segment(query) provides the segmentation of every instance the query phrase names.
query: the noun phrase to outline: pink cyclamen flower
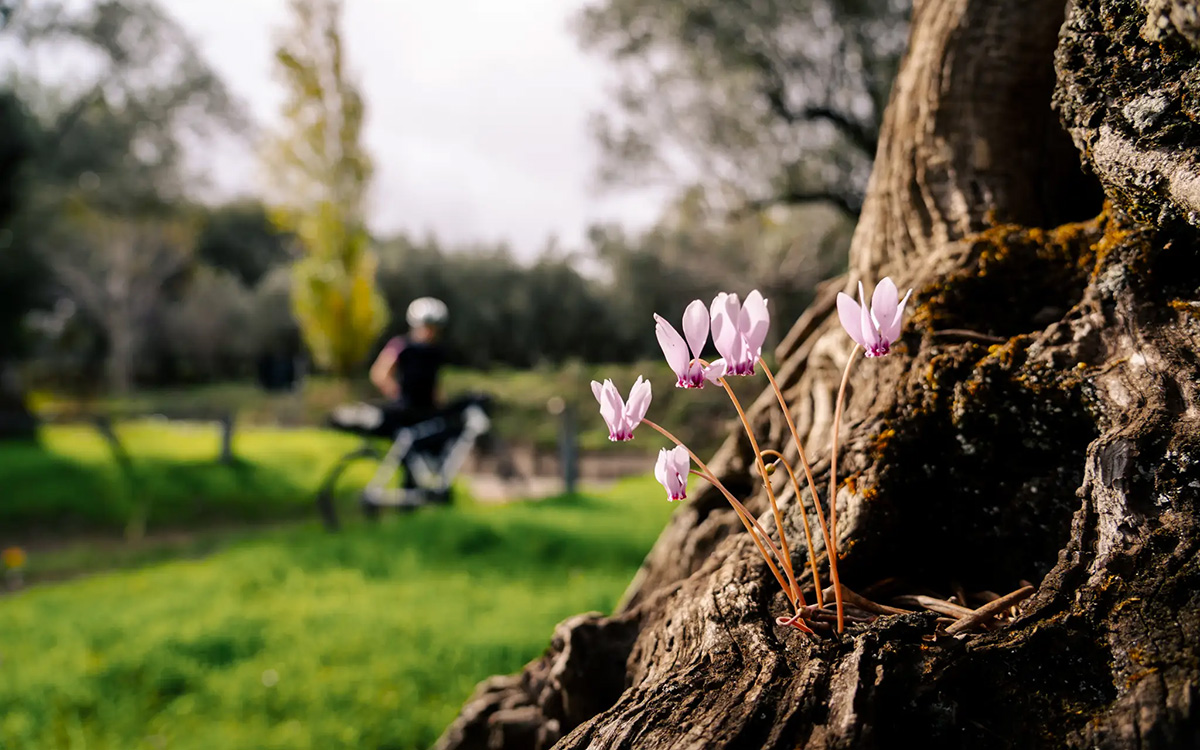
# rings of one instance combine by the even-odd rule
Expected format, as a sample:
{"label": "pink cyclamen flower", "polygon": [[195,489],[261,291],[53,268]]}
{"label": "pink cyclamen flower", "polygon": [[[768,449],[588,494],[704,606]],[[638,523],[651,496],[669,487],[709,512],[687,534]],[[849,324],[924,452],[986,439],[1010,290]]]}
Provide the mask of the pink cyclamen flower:
{"label": "pink cyclamen flower", "polygon": [[618,391],[610,379],[606,379],[603,384],[596,381],[591,382],[592,391],[600,405],[600,412],[609,428],[609,439],[613,441],[627,441],[633,439],[633,431],[646,415],[651,399],[651,383],[639,376],[630,391],[628,402],[623,401]]}
{"label": "pink cyclamen flower", "polygon": [[736,294],[719,293],[710,306],[711,323],[714,345],[727,363],[729,375],[754,375],[755,365],[760,356],[769,326],[769,314],[766,301],[758,291],[754,290],[741,303]]}
{"label": "pink cyclamen flower", "polygon": [[704,305],[700,300],[694,300],[685,310],[683,318],[683,336],[668,322],[657,314],[653,315],[656,322],[656,335],[668,363],[677,376],[677,387],[692,388],[703,388],[705,378],[715,382],[726,373],[725,361],[718,360],[705,367],[698,359],[708,339],[709,329],[709,317]]}
{"label": "pink cyclamen flower", "polygon": [[837,299],[840,322],[851,338],[864,348],[866,357],[886,356],[899,335],[905,305],[911,294],[911,288],[902,300],[898,300],[898,290],[890,278],[885,276],[874,289],[870,310],[866,305],[863,284],[859,282],[859,302],[855,302],[850,296],[840,292]]}
{"label": "pink cyclamen flower", "polygon": [[667,492],[669,501],[674,501],[686,499],[686,487],[687,479],[690,469],[690,455],[682,445],[669,450],[665,449],[660,450],[655,468],[655,477]]}

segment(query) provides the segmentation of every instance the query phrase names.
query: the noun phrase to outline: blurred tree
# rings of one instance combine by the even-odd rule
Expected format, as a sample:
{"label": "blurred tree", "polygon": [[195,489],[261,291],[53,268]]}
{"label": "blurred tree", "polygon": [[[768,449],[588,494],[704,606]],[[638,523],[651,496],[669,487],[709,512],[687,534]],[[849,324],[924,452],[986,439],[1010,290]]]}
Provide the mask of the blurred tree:
{"label": "blurred tree", "polygon": [[613,361],[630,358],[631,352],[622,346],[623,342],[614,333],[623,311],[612,298],[607,287],[580,272],[580,254],[565,253],[550,245],[527,272],[526,292],[522,297],[527,338],[537,343],[536,358],[531,364],[540,364],[544,361],[559,363],[586,359]]}
{"label": "blurred tree", "polygon": [[253,290],[252,313],[249,328],[258,355],[294,360],[303,352],[303,343],[292,312],[291,295],[291,269],[285,266],[277,266],[265,275]]}
{"label": "blurred tree", "polygon": [[14,242],[14,224],[27,188],[28,166],[33,154],[36,125],[16,96],[9,90],[0,93],[0,131],[6,135],[0,141],[0,439],[34,437],[36,424],[25,404],[23,393],[14,368],[15,360],[22,352],[21,322],[27,310],[36,302],[41,264],[25,245]]}
{"label": "blurred tree", "polygon": [[[246,123],[238,107],[178,24],[148,0],[106,0],[85,4],[49,1],[19,7],[5,33],[20,44],[19,54],[6,74],[40,123],[42,136],[37,148],[36,187],[38,208],[57,214],[64,199],[82,199],[95,208],[116,214],[166,213],[185,200],[185,189],[197,178],[184,170],[184,139],[202,138],[220,131],[240,131]],[[76,56],[88,60],[89,65],[64,67],[56,62]]]}
{"label": "blurred tree", "polygon": [[218,207],[205,212],[197,241],[196,254],[198,260],[233,274],[247,287],[255,287],[272,268],[289,263],[292,259],[291,238],[271,221],[265,208],[257,202],[243,201]]}
{"label": "blurred tree", "polygon": [[213,380],[222,376],[244,374],[257,353],[258,345],[253,317],[255,312],[255,294],[230,272],[206,267],[200,267],[179,299],[164,307],[165,346],[184,367],[180,375],[188,379]]}
{"label": "blurred tree", "polygon": [[21,320],[36,300],[40,267],[38,259],[26,245],[15,242],[15,225],[29,187],[30,165],[33,158],[36,141],[36,123],[30,116],[20,100],[10,91],[1,91],[0,96],[0,131],[5,135],[0,141],[0,269],[4,269],[0,276],[0,362],[12,359],[20,353]]}
{"label": "blurred tree", "polygon": [[[584,252],[565,252],[552,243],[532,262],[518,262],[504,245],[445,249],[432,237],[416,243],[401,235],[381,243],[380,287],[392,309],[403,310],[412,299],[428,294],[443,298],[451,309],[445,340],[455,361],[475,368],[501,364],[520,367],[577,360],[592,362],[625,362],[660,356],[651,314],[679,315],[691,299],[710,299],[720,290],[744,293],[756,287],[770,299],[773,317],[784,322],[794,319],[811,299],[814,284],[842,267],[847,222],[828,205],[779,208],[731,222],[696,189],[687,193],[652,228],[635,234],[614,225],[593,227]],[[777,336],[786,332],[785,326],[776,326]]]}
{"label": "blurred tree", "polygon": [[[30,110],[35,137],[21,213],[13,228],[12,244],[54,272],[40,275],[25,291],[36,291],[58,311],[76,309],[81,313],[68,325],[51,326],[59,330],[88,325],[103,337],[108,382],[116,388],[129,388],[134,374],[131,367],[156,320],[164,279],[176,273],[190,252],[190,229],[180,217],[185,212],[186,190],[196,180],[185,164],[184,143],[220,132],[239,132],[245,123],[238,108],[181,28],[150,0],[101,0],[84,4],[49,0],[17,5],[3,34],[16,43],[4,74],[12,88]],[[74,306],[55,305],[55,297],[73,299]],[[62,65],[63,60],[86,59],[87,65]]]}
{"label": "blurred tree", "polygon": [[763,208],[773,205],[827,201],[852,217],[859,213],[876,146],[882,113],[905,42],[911,0],[594,0],[575,20],[582,46],[605,53],[623,71],[617,93],[618,116],[597,115],[594,126],[606,155],[601,176],[607,182],[673,179],[722,187],[732,208]]}
{"label": "blurred tree", "polygon": [[392,309],[402,310],[417,296],[432,295],[443,299],[451,310],[444,337],[451,359],[458,364],[482,368],[498,365],[526,367],[545,362],[558,363],[574,357],[594,361],[630,356],[613,338],[614,323],[620,313],[611,309],[606,286],[580,272],[580,257],[561,251],[551,243],[533,263],[518,262],[505,245],[478,245],[446,252],[434,237],[416,243],[400,235],[381,244],[380,286]]}
{"label": "blurred tree", "polygon": [[[841,253],[852,229],[836,209],[821,205],[777,207],[770,211],[742,215],[733,220],[707,198],[706,191],[694,187],[674,202],[652,228],[633,236],[616,226],[593,226],[588,238],[610,284],[606,292],[611,309],[620,311],[611,336],[634,356],[658,356],[651,321],[653,312],[680,314],[690,299],[711,299],[719,290],[744,294],[757,287],[769,300],[773,319],[786,322],[794,321],[812,299],[815,284],[840,270],[845,262]],[[773,336],[783,336],[788,331],[785,325],[772,326]]]}
{"label": "blurred tree", "polygon": [[318,364],[342,376],[355,372],[387,321],[387,310],[375,284],[376,258],[364,225],[364,198],[373,169],[360,141],[365,102],[344,68],[340,22],[341,0],[290,0],[292,22],[275,54],[277,69],[289,91],[283,110],[286,125],[266,155],[280,195],[286,196],[287,205],[279,211],[279,223],[296,234],[306,255],[294,265],[292,304],[306,342]]}
{"label": "blurred tree", "polygon": [[81,209],[73,223],[72,231],[64,233],[56,244],[58,248],[49,261],[58,279],[69,294],[103,332],[107,341],[106,376],[109,388],[117,392],[127,392],[132,387],[135,359],[145,338],[152,316],[158,309],[166,283],[186,266],[191,248],[191,229],[185,225],[154,218],[137,220]]}

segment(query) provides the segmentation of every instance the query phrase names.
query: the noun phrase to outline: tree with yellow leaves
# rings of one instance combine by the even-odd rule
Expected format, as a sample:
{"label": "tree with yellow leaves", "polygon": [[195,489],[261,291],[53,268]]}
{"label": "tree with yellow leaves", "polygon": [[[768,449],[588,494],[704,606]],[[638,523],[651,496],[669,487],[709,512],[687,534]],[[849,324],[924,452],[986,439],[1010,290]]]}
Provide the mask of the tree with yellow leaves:
{"label": "tree with yellow leaves", "polygon": [[341,0],[290,0],[291,21],[275,53],[276,67],[289,93],[283,107],[285,126],[269,146],[267,162],[280,203],[275,218],[280,225],[296,234],[304,255],[293,267],[292,303],[294,314],[317,365],[342,376],[355,372],[387,321],[387,310],[375,283],[376,260],[364,222],[364,202],[373,167],[360,141],[365,106],[361,95],[345,69],[340,24]]}

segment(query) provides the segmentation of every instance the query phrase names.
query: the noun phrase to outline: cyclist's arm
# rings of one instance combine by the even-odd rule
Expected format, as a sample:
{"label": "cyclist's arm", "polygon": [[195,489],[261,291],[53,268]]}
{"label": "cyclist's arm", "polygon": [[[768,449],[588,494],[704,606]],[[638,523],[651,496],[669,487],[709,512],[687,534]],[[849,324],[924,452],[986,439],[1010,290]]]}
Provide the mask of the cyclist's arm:
{"label": "cyclist's arm", "polygon": [[398,337],[393,339],[386,345],[370,368],[369,375],[371,383],[386,397],[393,400],[399,398],[400,394],[399,386],[392,374],[404,344],[403,340]]}

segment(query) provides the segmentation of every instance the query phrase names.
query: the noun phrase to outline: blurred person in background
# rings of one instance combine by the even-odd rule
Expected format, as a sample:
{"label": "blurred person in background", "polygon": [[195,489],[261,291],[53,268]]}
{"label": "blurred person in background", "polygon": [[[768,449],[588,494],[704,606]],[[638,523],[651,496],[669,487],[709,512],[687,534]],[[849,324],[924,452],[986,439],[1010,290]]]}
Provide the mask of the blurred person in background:
{"label": "blurred person in background", "polygon": [[441,300],[431,297],[422,297],[413,301],[407,309],[406,318],[409,328],[409,335],[393,337],[384,347],[370,369],[370,380],[381,393],[393,402],[393,407],[417,419],[435,410],[439,406],[438,375],[445,356],[438,340],[448,315],[447,307]]}
{"label": "blurred person in background", "polygon": [[[413,424],[431,415],[439,407],[438,375],[444,359],[443,349],[439,343],[440,334],[448,316],[447,306],[441,300],[431,297],[422,297],[413,301],[407,308],[406,319],[409,329],[408,336],[394,336],[384,347],[370,368],[369,376],[372,383],[391,402],[384,408],[387,423],[396,426]],[[404,468],[402,487],[409,490],[416,487],[414,472],[409,462],[410,453],[401,461]]]}

